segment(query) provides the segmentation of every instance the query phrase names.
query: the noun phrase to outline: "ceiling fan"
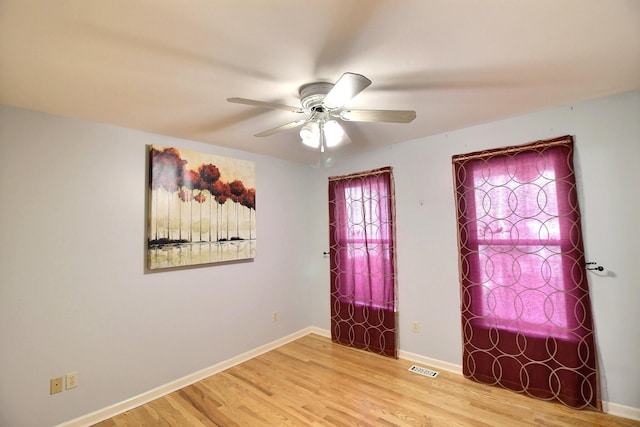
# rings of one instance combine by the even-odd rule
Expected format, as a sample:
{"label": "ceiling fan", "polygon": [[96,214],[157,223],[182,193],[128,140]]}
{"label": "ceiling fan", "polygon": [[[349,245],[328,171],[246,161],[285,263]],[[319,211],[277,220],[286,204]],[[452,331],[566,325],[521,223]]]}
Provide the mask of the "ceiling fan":
{"label": "ceiling fan", "polygon": [[227,98],[228,102],[243,104],[271,109],[278,109],[306,115],[305,117],[265,131],[255,134],[256,137],[266,137],[282,131],[302,126],[300,136],[304,144],[324,151],[325,147],[331,147],[349,139],[338,121],[408,123],[416,119],[416,112],[411,110],[358,110],[343,108],[347,103],[371,84],[371,80],[359,74],[347,72],[342,75],[335,84],[323,82],[316,82],[302,85],[299,89],[301,107],[297,107],[281,104],[242,98]]}

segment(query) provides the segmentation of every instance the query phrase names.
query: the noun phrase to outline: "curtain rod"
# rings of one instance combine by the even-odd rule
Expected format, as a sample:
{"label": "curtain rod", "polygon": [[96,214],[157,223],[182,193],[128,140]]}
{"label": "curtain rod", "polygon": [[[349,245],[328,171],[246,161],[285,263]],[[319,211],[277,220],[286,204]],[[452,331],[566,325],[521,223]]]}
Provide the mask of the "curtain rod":
{"label": "curtain rod", "polygon": [[348,175],[340,176],[332,176],[327,179],[330,181],[335,181],[342,180],[351,179],[369,176],[383,173],[388,171],[391,172],[393,168],[390,166],[372,170]]}
{"label": "curtain rod", "polygon": [[452,156],[452,163],[455,163],[468,160],[486,158],[498,155],[509,154],[515,152],[520,152],[524,150],[534,150],[540,148],[544,148],[559,145],[571,145],[573,142],[573,137],[570,135],[560,137],[546,140],[540,140],[518,146],[511,146],[500,148],[480,151]]}

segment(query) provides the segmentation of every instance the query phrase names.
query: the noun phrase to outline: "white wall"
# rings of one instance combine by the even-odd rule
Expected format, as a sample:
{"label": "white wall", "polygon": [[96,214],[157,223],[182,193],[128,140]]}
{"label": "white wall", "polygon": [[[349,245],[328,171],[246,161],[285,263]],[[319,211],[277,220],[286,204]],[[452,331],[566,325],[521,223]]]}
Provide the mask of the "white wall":
{"label": "white wall", "polygon": [[[203,144],[114,127],[4,107],[0,109],[0,426],[51,426],[125,400],[299,330],[312,324],[307,309],[310,303],[306,277],[309,250],[306,244],[307,220],[311,213],[303,202],[311,179],[307,166]],[[146,172],[145,167],[146,144],[173,146],[256,162],[257,212],[257,256],[253,262],[144,274]],[[49,396],[49,379],[73,371],[79,371],[79,388]],[[272,311],[279,311],[279,322],[272,322]]]}
{"label": "white wall", "polygon": [[[314,220],[317,246],[328,246],[326,194],[328,175],[340,175],[388,165],[393,166],[396,186],[398,279],[399,287],[400,349],[455,364],[461,365],[461,345],[455,208],[451,168],[451,155],[500,146],[513,145],[569,134],[574,135],[576,147],[575,158],[587,259],[601,264],[607,269],[602,273],[589,273],[589,279],[602,367],[603,400],[640,409],[640,371],[636,368],[640,357],[640,294],[638,262],[640,239],[640,190],[640,92],[634,92],[486,124],[400,144],[337,161],[332,168],[318,171],[314,193],[318,194],[314,203],[321,216]],[[320,302],[313,314],[317,326],[329,328],[326,286],[328,274],[323,271],[315,286],[315,299]],[[420,334],[411,333],[412,321],[420,322]],[[418,120],[430,120],[418,113]]]}

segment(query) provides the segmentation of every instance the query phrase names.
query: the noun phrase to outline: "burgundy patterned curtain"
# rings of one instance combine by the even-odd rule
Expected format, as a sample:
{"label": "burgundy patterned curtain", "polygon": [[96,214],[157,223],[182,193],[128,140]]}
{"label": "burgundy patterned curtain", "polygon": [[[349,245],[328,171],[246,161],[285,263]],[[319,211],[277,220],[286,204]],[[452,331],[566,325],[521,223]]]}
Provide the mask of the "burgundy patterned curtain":
{"label": "burgundy patterned curtain", "polygon": [[392,167],[345,176],[329,178],[329,195],[331,290],[330,296],[331,308],[331,332],[333,341],[346,345],[397,358],[395,241],[394,222],[394,193]]}
{"label": "burgundy patterned curtain", "polygon": [[452,156],[457,208],[463,342],[463,372],[466,377],[546,400],[555,400],[571,407],[601,410],[594,331],[585,265],[581,226],[573,164],[573,140],[570,136],[518,146]]}

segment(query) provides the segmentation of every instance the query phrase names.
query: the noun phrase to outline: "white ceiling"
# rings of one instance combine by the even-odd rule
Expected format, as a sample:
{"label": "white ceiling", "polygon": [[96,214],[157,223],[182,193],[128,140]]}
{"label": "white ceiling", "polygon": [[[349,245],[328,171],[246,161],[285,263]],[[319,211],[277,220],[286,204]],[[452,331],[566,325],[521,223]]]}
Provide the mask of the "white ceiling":
{"label": "white ceiling", "polygon": [[338,156],[457,129],[484,122],[640,88],[640,0],[338,0],[187,0],[183,1],[133,0],[0,0],[0,103],[9,105],[236,148],[305,163],[316,163],[321,153],[300,144],[297,130],[288,130],[262,139],[252,135],[294,120],[293,113],[228,103],[226,97],[243,97],[298,106],[298,87],[307,82],[336,80],[346,71],[363,74],[374,82],[347,106],[366,109],[413,109],[418,116],[411,124],[346,123],[352,144],[332,149],[327,155]]}

